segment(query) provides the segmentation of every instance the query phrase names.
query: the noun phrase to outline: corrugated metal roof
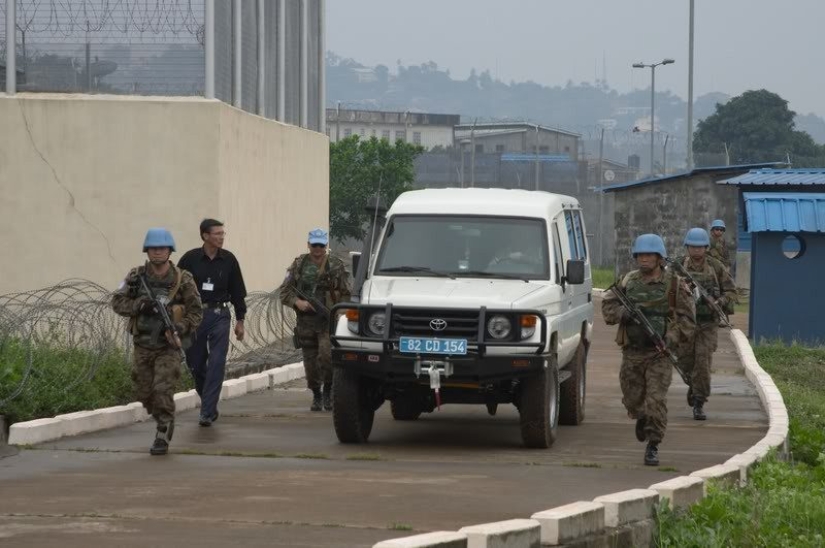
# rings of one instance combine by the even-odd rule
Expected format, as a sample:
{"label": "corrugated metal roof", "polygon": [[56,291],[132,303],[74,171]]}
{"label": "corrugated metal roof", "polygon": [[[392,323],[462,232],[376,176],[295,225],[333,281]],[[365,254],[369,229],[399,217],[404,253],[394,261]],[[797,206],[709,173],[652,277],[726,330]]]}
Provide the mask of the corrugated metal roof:
{"label": "corrugated metal roof", "polygon": [[700,174],[711,174],[716,173],[721,174],[729,172],[745,172],[752,169],[775,167],[787,164],[783,162],[768,162],[764,163],[723,166],[703,167],[695,168],[690,171],[685,171],[665,176],[658,176],[604,187],[603,192],[611,192],[628,188],[666,182],[670,182]]}
{"label": "corrugated metal roof", "polygon": [[718,182],[718,184],[733,185],[821,185],[825,186],[825,168],[813,168],[811,169],[756,169],[736,177]]}
{"label": "corrugated metal roof", "polygon": [[800,193],[770,192],[758,193],[744,192],[743,196],[747,218],[747,231],[752,232],[764,232],[768,231],[787,232],[825,232],[825,193]]}

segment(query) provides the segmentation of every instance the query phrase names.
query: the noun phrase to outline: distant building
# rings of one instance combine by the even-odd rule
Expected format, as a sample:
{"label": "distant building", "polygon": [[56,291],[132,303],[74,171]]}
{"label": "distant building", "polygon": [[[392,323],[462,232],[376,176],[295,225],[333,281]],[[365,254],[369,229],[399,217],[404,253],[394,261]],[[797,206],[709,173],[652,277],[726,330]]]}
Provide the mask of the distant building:
{"label": "distant building", "polygon": [[476,153],[536,153],[544,155],[563,155],[576,162],[578,158],[580,134],[564,130],[526,122],[495,122],[479,124],[463,124],[455,126],[455,146],[464,146],[468,150],[472,151],[474,147]]}
{"label": "distant building", "polygon": [[638,165],[634,166],[608,159],[603,159],[600,167],[598,159],[590,160],[585,164],[587,171],[585,179],[588,187],[597,189],[617,184],[629,182],[638,179],[639,169]]}
{"label": "distant building", "polygon": [[375,137],[393,142],[400,140],[408,143],[421,145],[428,150],[438,146],[446,148],[453,146],[453,128],[460,123],[460,115],[385,111],[326,108],[326,132],[332,143],[355,134],[363,138]]}

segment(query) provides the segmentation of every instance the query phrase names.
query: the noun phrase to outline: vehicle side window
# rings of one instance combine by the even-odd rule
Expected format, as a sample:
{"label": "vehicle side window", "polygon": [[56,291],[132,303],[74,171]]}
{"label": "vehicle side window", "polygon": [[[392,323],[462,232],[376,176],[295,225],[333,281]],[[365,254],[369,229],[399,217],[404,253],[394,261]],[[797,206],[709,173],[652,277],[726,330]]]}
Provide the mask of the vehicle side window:
{"label": "vehicle side window", "polygon": [[557,222],[552,222],[552,235],[553,239],[552,243],[554,251],[554,261],[555,283],[560,284],[562,276],[564,276],[563,266],[562,251],[559,232]]}
{"label": "vehicle side window", "polygon": [[578,258],[585,260],[587,259],[587,251],[584,232],[582,224],[581,211],[573,211],[573,222],[575,230],[576,240],[578,251]]}
{"label": "vehicle side window", "polygon": [[573,218],[573,212],[566,210],[564,214],[568,238],[569,251],[569,258],[575,259],[579,258],[579,251],[577,248],[577,240],[574,227]]}

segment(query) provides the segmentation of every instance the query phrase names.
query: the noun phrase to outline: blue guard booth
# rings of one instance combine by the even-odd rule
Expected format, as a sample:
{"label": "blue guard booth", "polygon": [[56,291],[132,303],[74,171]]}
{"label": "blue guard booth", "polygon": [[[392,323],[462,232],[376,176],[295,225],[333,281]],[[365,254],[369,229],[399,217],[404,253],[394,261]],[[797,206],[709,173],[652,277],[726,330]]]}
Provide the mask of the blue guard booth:
{"label": "blue guard booth", "polygon": [[755,341],[780,339],[787,343],[798,342],[808,345],[825,344],[825,238],[825,193],[803,192],[745,192],[741,194],[744,207],[745,228],[752,236],[750,309],[749,330],[751,339]]}

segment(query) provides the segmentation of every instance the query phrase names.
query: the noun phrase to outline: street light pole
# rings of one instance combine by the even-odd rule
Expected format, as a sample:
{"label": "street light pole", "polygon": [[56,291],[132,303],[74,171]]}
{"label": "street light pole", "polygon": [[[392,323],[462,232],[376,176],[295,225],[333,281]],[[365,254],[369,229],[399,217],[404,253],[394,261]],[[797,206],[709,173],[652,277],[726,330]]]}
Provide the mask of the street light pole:
{"label": "street light pole", "polygon": [[650,130],[651,134],[650,139],[650,177],[654,176],[654,140],[655,118],[655,68],[660,65],[666,65],[676,62],[672,59],[667,58],[657,63],[646,64],[642,63],[635,63],[631,66],[634,68],[651,68],[651,102],[650,125]]}

